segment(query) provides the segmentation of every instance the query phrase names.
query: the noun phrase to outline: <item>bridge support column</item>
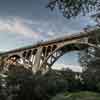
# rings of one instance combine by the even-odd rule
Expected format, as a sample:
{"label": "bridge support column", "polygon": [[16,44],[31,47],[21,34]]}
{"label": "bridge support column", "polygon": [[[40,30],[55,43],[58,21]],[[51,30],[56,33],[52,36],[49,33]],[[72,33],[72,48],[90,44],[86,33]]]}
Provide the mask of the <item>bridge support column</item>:
{"label": "bridge support column", "polygon": [[49,71],[49,68],[48,68],[46,63],[42,65],[40,69],[41,69],[42,74],[44,74]]}
{"label": "bridge support column", "polygon": [[39,71],[40,69],[40,63],[42,52],[42,47],[39,47],[35,56],[34,65],[33,63],[32,69],[33,73],[35,73]]}

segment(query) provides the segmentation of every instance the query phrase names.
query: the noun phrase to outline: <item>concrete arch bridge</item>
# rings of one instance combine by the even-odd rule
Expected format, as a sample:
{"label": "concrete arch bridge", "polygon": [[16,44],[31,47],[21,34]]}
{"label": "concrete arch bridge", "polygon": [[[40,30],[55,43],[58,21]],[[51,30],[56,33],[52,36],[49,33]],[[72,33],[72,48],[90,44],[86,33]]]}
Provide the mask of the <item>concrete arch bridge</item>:
{"label": "concrete arch bridge", "polygon": [[4,67],[6,67],[10,64],[21,64],[28,67],[29,68],[31,68],[34,73],[38,71],[43,71],[45,72],[49,70],[52,66],[60,57],[66,53],[70,52],[71,51],[77,51],[75,50],[79,51],[85,49],[89,47],[91,47],[99,49],[99,45],[98,44],[99,40],[98,38],[100,33],[100,29],[97,28],[97,29],[79,33],[78,34],[69,36],[63,37],[56,39],[52,40],[39,43],[38,44],[25,47],[17,49],[2,53],[0,56],[1,61],[5,62],[4,63]]}

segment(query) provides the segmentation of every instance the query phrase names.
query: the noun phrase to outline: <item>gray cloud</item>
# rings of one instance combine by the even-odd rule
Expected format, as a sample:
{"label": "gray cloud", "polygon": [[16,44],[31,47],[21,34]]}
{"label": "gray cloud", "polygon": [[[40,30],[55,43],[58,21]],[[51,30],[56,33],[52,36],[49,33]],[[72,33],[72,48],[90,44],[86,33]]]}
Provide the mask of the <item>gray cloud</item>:
{"label": "gray cloud", "polygon": [[39,36],[42,39],[48,39],[53,37],[57,37],[65,35],[72,35],[70,34],[82,31],[83,28],[87,26],[86,25],[90,24],[92,23],[93,25],[93,21],[91,21],[89,17],[76,18],[76,19],[64,22],[66,21],[62,20],[52,20],[54,21],[48,20],[49,21],[44,20],[40,19],[42,20],[35,20],[27,19],[19,17],[15,17],[11,16],[13,17],[9,16],[11,17],[5,17],[7,18],[0,17],[0,32],[8,33],[8,32],[10,33],[22,35],[27,37],[28,38],[30,37],[38,39]]}

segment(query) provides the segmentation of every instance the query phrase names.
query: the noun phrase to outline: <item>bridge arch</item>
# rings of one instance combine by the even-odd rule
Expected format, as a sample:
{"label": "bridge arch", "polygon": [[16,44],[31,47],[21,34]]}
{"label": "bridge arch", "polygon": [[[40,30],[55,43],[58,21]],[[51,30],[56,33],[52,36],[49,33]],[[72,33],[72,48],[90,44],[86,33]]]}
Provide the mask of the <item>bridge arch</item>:
{"label": "bridge arch", "polygon": [[5,67],[11,64],[18,64],[21,58],[20,55],[16,54],[11,54],[13,55],[9,55],[3,58],[4,63],[5,61],[4,65]]}
{"label": "bridge arch", "polygon": [[41,69],[44,68],[46,69],[47,68],[51,69],[52,65],[62,56],[66,53],[73,51],[78,51],[91,47],[98,49],[100,48],[94,44],[81,42],[74,42],[76,43],[72,43],[61,45],[61,46],[57,48],[53,51],[46,57],[41,65]]}

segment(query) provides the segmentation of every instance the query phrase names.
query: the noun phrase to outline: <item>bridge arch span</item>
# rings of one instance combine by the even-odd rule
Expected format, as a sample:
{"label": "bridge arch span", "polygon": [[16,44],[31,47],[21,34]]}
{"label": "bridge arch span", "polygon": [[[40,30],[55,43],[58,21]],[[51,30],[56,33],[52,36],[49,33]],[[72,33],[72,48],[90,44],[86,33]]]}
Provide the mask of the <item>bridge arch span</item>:
{"label": "bridge arch span", "polygon": [[66,44],[62,45],[57,47],[59,48],[57,48],[48,55],[44,60],[41,65],[41,69],[44,68],[46,69],[47,68],[51,69],[52,65],[62,56],[67,53],[73,51],[80,51],[87,48],[92,47],[98,49],[99,49],[96,45],[89,43],[80,42],[77,42],[73,43]]}

